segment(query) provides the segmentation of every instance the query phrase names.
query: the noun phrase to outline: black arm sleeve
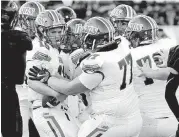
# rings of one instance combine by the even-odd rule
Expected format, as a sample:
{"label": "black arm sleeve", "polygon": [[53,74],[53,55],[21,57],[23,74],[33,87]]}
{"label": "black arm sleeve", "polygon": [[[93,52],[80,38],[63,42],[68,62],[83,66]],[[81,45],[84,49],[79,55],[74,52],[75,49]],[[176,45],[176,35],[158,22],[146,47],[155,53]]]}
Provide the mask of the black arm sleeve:
{"label": "black arm sleeve", "polygon": [[176,95],[176,91],[179,85],[179,75],[175,75],[171,73],[170,74],[168,78],[168,82],[166,86],[165,94],[165,98],[171,110],[174,114],[178,121],[179,121],[179,106],[175,93]]}
{"label": "black arm sleeve", "polygon": [[167,61],[167,66],[172,68],[178,72],[179,74],[179,45],[176,46],[171,48],[169,52],[168,63]]}

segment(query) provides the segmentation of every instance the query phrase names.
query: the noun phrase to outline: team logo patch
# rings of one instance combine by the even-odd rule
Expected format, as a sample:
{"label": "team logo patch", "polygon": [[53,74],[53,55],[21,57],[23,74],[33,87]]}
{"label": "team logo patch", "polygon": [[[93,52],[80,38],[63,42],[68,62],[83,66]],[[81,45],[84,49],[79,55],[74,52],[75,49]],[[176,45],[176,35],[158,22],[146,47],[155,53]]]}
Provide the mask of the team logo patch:
{"label": "team logo patch", "polygon": [[84,30],[83,30],[85,33],[92,34],[94,35],[98,33],[99,29],[93,26],[84,26]]}
{"label": "team logo patch", "polygon": [[20,9],[20,13],[26,15],[33,16],[35,12],[35,8],[27,7],[23,7]]}
{"label": "team logo patch", "polygon": [[143,24],[133,23],[129,23],[129,29],[132,31],[137,31],[138,32],[142,30],[143,28]]}
{"label": "team logo patch", "polygon": [[51,57],[46,54],[43,53],[38,51],[39,52],[36,52],[32,58],[32,59],[37,60],[44,61],[42,60],[47,61],[49,62],[51,59]]}

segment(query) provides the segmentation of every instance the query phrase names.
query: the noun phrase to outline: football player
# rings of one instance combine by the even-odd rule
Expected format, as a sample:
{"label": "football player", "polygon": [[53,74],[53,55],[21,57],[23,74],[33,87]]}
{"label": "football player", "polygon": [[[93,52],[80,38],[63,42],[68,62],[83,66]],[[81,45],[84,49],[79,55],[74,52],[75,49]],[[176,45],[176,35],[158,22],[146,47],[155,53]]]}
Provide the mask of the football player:
{"label": "football player", "polygon": [[[93,17],[86,22],[84,26],[84,33],[85,48],[90,51],[95,52],[89,56],[82,61],[80,65],[82,70],[82,72],[78,77],[71,81],[67,81],[52,76],[45,80],[50,87],[59,92],[68,95],[75,95],[80,93],[89,92],[91,101],[90,109],[91,109],[90,115],[91,119],[87,120],[82,124],[78,133],[78,137],[84,137],[88,136],[92,137],[99,136],[111,136],[130,137],[128,136],[138,137],[142,124],[142,120],[138,104],[138,98],[135,92],[133,87],[132,70],[132,57],[128,49],[128,45],[118,47],[117,43],[113,43],[114,33],[114,29],[111,23],[107,20],[101,17]],[[35,78],[39,78],[36,75]],[[117,128],[114,132],[112,131]]]}
{"label": "football player", "polygon": [[[179,48],[178,48],[179,46],[175,46],[175,47],[170,48],[170,50],[166,49],[167,50],[160,50],[160,51],[153,54],[153,57],[156,64],[160,68],[159,70],[161,71],[157,71],[150,69],[148,73],[144,68],[141,68],[143,77],[144,76],[149,77],[156,79],[167,80],[167,84],[165,90],[165,98],[170,108],[177,119],[179,122],[179,107],[177,99],[179,99],[179,95],[177,94],[176,94],[178,90],[177,91],[178,87],[178,69],[179,64],[178,62],[179,58],[178,54]],[[176,137],[178,137],[179,136],[179,132],[177,130],[176,135]],[[156,75],[155,77],[153,76]]]}
{"label": "football player", "polygon": [[[57,77],[61,77],[60,74],[62,74],[63,69],[63,65],[62,60],[59,54],[58,49],[63,42],[66,32],[66,25],[62,15],[61,18],[55,10],[46,10],[38,15],[35,21],[37,29],[38,34],[42,41],[43,46],[39,47],[33,55],[31,59],[27,63],[27,69],[26,73],[28,77],[28,73],[29,69],[32,65],[44,69],[42,71],[47,70],[53,75]],[[47,96],[54,96],[56,97],[58,93],[48,86],[41,81],[35,81],[28,79],[28,85],[32,90],[30,93],[31,101],[34,103],[32,104],[33,110],[33,119],[41,137],[45,137],[64,136],[73,137],[73,135],[77,134],[78,128],[75,124],[73,124],[72,120],[66,109],[63,104],[56,103],[54,108],[51,104],[42,103],[42,98],[45,98]],[[66,99],[66,95],[61,95],[61,97],[64,101]]]}
{"label": "football player", "polygon": [[135,16],[136,16],[136,12],[135,11],[131,6],[123,4],[122,4],[120,5],[119,5],[111,11],[110,15],[108,16],[110,16],[110,20],[112,23],[115,29],[115,36],[123,35],[125,31],[127,26],[128,26],[129,21]]}
{"label": "football player", "polygon": [[[86,57],[90,54],[89,53],[84,51],[83,46],[83,27],[86,21],[76,18],[77,19],[73,19],[67,22],[67,28],[68,26],[66,43],[65,46],[72,50],[70,52],[68,64],[64,66],[65,70],[67,67],[69,71],[70,80],[72,80],[81,74],[80,62]],[[69,111],[73,114],[74,118],[77,118],[77,121],[78,125],[88,118],[88,114],[85,112],[84,111],[88,105],[88,98],[87,100],[88,95],[86,94],[80,94],[77,96],[68,96],[68,103]],[[65,62],[64,64],[66,64]]]}
{"label": "football player", "polygon": [[[35,49],[39,46],[38,42],[39,40],[36,35],[35,22],[35,20],[38,14],[43,11],[45,10],[44,6],[42,5],[38,2],[25,2],[20,8],[18,14],[18,24],[20,28],[15,27],[17,28],[15,29],[19,29],[27,33],[30,37],[32,41],[33,45],[33,50],[27,52],[26,60],[29,60],[27,59],[31,58],[31,54],[34,54]],[[30,108],[30,104],[28,100],[28,88],[27,83],[23,82],[25,83],[22,85],[16,85],[16,88],[20,102],[20,108],[23,121],[23,137],[28,137],[29,135],[29,124],[28,126],[30,116],[31,114]]]}
{"label": "football player", "polygon": [[36,32],[35,27],[35,20],[38,14],[43,11],[45,10],[44,6],[38,2],[27,2],[25,3],[20,7],[18,15],[19,23],[20,28],[24,31],[28,33],[31,38],[34,39],[35,37]]}
{"label": "football player", "polygon": [[62,14],[62,16],[65,20],[66,23],[72,19],[78,18],[77,17],[77,16],[75,12],[72,8],[65,6],[61,6],[56,9],[56,10],[61,16]]}
{"label": "football player", "polygon": [[[141,74],[141,73],[137,66],[144,67],[148,73],[151,68],[157,71],[161,71],[157,67],[152,58],[153,53],[154,53],[162,48],[168,48],[172,46],[171,41],[165,40],[158,40],[157,33],[158,29],[158,25],[151,17],[143,15],[138,15],[129,22],[128,27],[126,34],[129,35],[126,37],[130,40],[132,47],[132,54],[134,61],[134,81],[135,89],[138,94],[140,101],[140,108],[143,118],[143,127],[140,134],[141,137],[145,136],[146,137],[170,137],[175,135],[176,130],[177,126],[177,122],[167,105],[165,98],[165,89],[164,84],[165,86],[166,81],[155,80],[148,77],[136,77]],[[171,126],[166,126],[169,124]]]}

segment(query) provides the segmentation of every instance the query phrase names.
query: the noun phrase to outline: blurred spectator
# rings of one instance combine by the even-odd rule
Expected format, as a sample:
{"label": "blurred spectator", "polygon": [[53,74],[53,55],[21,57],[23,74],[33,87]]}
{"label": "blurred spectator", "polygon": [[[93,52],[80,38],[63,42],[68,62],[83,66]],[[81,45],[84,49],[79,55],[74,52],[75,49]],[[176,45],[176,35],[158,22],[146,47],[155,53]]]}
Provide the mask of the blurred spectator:
{"label": "blurred spectator", "polygon": [[[137,2],[137,0],[135,1],[126,0],[114,1],[116,0],[111,1],[99,0],[92,1],[88,0],[84,1],[80,0],[72,0],[72,4],[71,6],[75,11],[77,13],[77,17],[80,18],[88,20],[90,17],[97,16],[107,17],[112,9],[118,5],[122,4],[126,4],[132,6],[138,14],[142,14],[147,15],[155,19],[159,26],[160,25],[179,25],[179,2],[175,1],[166,1],[162,2],[154,0],[151,1],[147,0],[141,0]],[[63,3],[63,1],[62,0],[58,1],[54,1],[46,0],[42,2],[41,3],[48,9],[54,9],[58,6],[62,5]]]}

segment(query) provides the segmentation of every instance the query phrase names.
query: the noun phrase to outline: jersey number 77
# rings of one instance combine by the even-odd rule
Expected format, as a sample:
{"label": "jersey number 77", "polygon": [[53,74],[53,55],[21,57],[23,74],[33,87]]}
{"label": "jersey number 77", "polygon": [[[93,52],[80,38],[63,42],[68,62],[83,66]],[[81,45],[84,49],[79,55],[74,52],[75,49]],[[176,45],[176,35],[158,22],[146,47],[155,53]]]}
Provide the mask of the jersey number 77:
{"label": "jersey number 77", "polygon": [[[132,82],[133,77],[132,74],[133,76],[132,70],[132,66],[133,66],[132,62],[132,58],[131,54],[128,54],[127,56],[118,62],[118,63],[120,70],[124,70],[123,75],[123,79],[122,83],[120,87],[120,91],[121,90],[125,89],[127,84],[125,83],[129,83],[129,86]],[[129,79],[126,79],[127,75],[127,71],[129,74]]]}

